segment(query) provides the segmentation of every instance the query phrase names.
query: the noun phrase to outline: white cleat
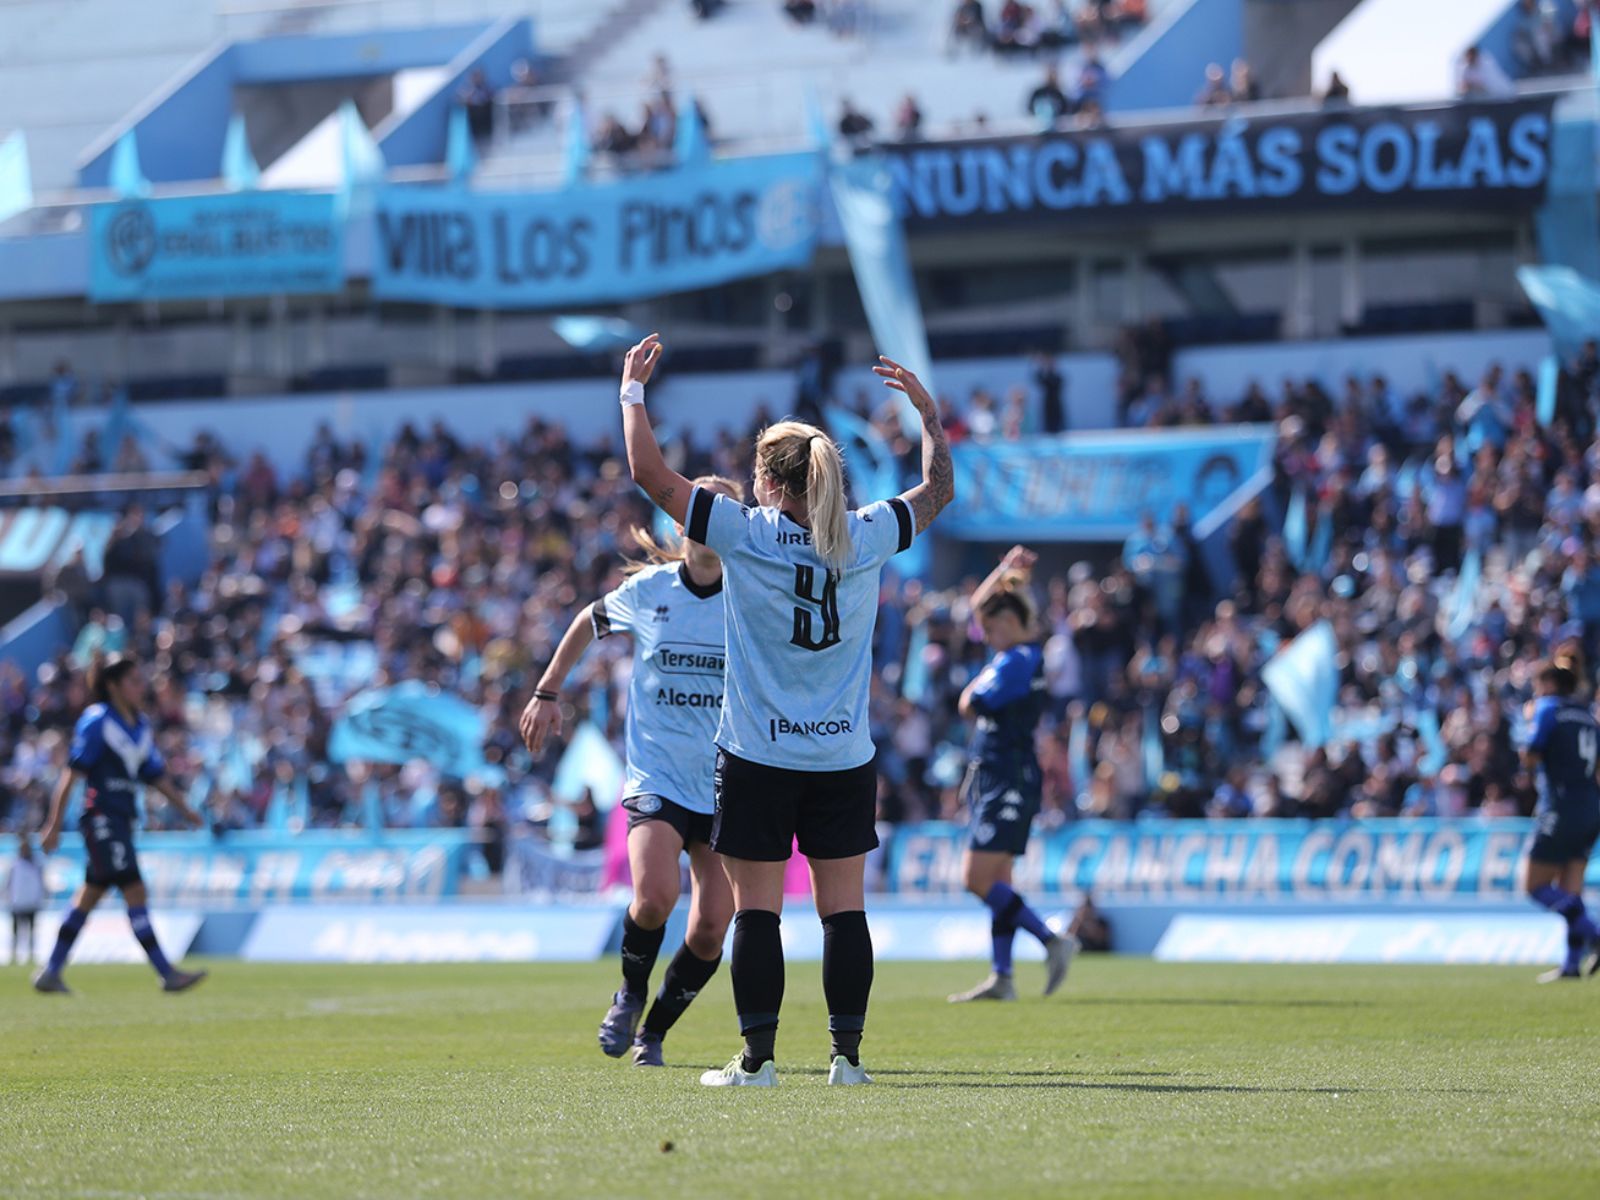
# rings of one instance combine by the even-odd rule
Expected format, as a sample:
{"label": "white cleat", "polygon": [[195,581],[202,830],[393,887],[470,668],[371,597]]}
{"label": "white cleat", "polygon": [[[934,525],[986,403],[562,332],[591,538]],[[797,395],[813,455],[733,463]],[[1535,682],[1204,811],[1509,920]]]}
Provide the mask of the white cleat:
{"label": "white cleat", "polygon": [[778,1081],[773,1062],[769,1060],[753,1073],[743,1070],[742,1056],[736,1056],[728,1065],[719,1070],[708,1070],[699,1078],[702,1086],[715,1087],[743,1086],[764,1087],[777,1087]]}
{"label": "white cleat", "polygon": [[991,973],[983,982],[970,990],[950,995],[948,999],[950,1003],[964,1003],[987,1000],[998,1001],[1016,1001],[1017,995],[1012,976]]}
{"label": "white cleat", "polygon": [[1071,933],[1062,933],[1046,946],[1047,979],[1043,994],[1047,996],[1052,995],[1066,979],[1074,957],[1081,947],[1079,940]]}
{"label": "white cleat", "polygon": [[861,1065],[852,1065],[844,1055],[836,1055],[832,1062],[827,1081],[830,1086],[843,1086],[869,1084],[874,1081]]}

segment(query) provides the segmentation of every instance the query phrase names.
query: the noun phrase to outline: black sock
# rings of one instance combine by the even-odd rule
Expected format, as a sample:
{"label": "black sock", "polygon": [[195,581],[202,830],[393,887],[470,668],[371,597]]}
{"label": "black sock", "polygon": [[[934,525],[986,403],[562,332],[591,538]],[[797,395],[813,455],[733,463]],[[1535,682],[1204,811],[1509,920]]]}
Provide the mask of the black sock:
{"label": "black sock", "polygon": [[648,991],[649,980],[664,937],[665,926],[647,930],[637,924],[630,913],[625,913],[623,921],[623,935],[621,947],[623,991],[642,1001]]}
{"label": "black sock", "polygon": [[865,911],[855,910],[835,913],[822,919],[824,935],[823,958],[823,987],[829,1011],[829,1024],[833,1056],[844,1055],[852,1065],[859,1065],[859,1050],[874,972],[873,948]]}
{"label": "black sock", "polygon": [[736,1009],[745,1043],[743,1067],[752,1072],[774,1057],[774,1046],[785,982],[785,968],[778,913],[748,908],[735,915],[730,967]]}
{"label": "black sock", "polygon": [[685,943],[674,956],[665,972],[660,990],[643,1023],[643,1031],[660,1039],[664,1036],[715,973],[721,961],[721,954],[709,961],[697,957]]}

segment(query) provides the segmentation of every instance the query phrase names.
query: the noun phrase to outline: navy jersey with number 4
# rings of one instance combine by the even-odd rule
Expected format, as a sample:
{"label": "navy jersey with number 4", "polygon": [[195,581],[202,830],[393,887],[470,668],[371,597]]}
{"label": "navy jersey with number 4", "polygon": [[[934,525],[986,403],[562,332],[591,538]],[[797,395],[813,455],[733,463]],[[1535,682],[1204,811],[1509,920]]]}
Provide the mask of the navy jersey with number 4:
{"label": "navy jersey with number 4", "polygon": [[1046,686],[1042,651],[1036,644],[1020,644],[995,654],[980,673],[969,700],[978,715],[969,748],[969,760],[989,770],[1012,773],[1036,762],[1034,734],[1042,713]]}
{"label": "navy jersey with number 4", "polygon": [[137,816],[136,794],[139,784],[158,781],[165,772],[164,762],[154,742],[153,732],[147,719],[141,715],[130,727],[110,705],[96,703],[84,711],[75,728],[69,758],[69,767],[86,775],[84,809],[86,814],[99,814],[130,821]]}
{"label": "navy jersey with number 4", "polygon": [[1541,770],[1540,807],[1567,814],[1586,815],[1600,811],[1600,785],[1596,781],[1596,770],[1600,763],[1600,728],[1588,706],[1579,700],[1546,696],[1536,702],[1526,747],[1540,756]]}

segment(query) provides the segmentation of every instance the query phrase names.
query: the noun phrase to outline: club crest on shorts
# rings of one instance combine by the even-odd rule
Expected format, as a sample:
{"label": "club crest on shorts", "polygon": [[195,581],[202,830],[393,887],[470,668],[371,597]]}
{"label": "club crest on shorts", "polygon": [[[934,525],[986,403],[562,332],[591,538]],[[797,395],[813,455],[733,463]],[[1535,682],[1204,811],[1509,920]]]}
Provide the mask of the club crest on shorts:
{"label": "club crest on shorts", "polygon": [[634,804],[635,811],[642,815],[650,815],[659,811],[661,807],[661,800],[654,796],[642,796],[635,799]]}

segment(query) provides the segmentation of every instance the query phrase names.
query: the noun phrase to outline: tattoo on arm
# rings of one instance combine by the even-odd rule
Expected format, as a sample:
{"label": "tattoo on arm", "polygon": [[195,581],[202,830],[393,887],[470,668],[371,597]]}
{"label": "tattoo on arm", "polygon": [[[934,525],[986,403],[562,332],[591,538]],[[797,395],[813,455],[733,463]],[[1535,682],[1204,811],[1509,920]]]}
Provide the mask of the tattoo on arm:
{"label": "tattoo on arm", "polygon": [[936,414],[924,418],[923,441],[923,470],[924,482],[909,493],[906,498],[912,509],[915,518],[916,528],[919,533],[927,528],[954,496],[953,466],[946,434]]}
{"label": "tattoo on arm", "polygon": [[659,504],[664,505],[670,501],[676,492],[676,488],[672,486],[667,486],[658,490],[655,494],[655,498]]}

